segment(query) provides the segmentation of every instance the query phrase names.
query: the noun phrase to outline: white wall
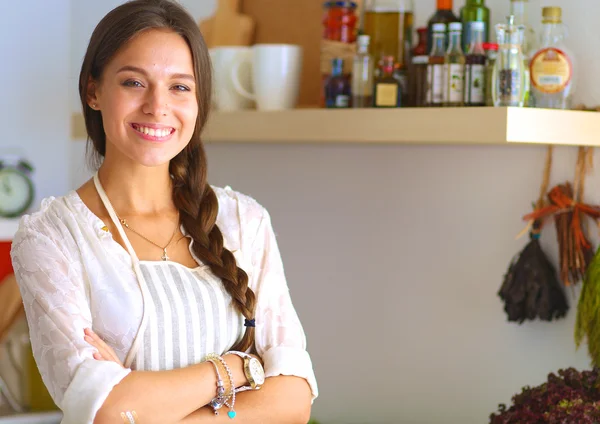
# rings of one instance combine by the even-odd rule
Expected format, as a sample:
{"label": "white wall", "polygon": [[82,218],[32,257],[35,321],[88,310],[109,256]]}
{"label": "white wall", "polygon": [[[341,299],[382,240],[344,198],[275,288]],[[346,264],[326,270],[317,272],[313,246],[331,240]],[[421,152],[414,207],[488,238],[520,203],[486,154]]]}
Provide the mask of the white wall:
{"label": "white wall", "polygon": [[[479,146],[253,145],[208,145],[211,183],[231,186],[253,196],[270,209],[285,263],[294,302],[305,327],[322,395],[312,411],[324,423],[459,423],[483,423],[500,402],[505,402],[524,385],[541,383],[549,372],[568,366],[589,367],[585,351],[575,352],[573,340],[574,308],[566,320],[552,323],[507,324],[497,292],[510,260],[526,241],[513,238],[524,226],[520,219],[537,197],[545,152],[542,146]],[[600,105],[600,86],[595,79],[600,41],[594,30],[600,7],[594,0],[557,1],[553,3],[564,7],[565,22],[572,27],[571,44],[586,67],[581,70],[577,101]],[[75,76],[93,26],[117,1],[73,0],[71,76]],[[552,184],[572,178],[576,150],[560,147],[555,155]],[[73,144],[72,186],[80,184],[89,174],[80,167],[84,143]],[[416,0],[417,25],[423,25],[434,7],[435,0]],[[508,12],[509,0],[490,0],[494,23],[502,21]],[[215,3],[189,0],[183,2],[198,17],[210,14]],[[597,177],[591,176],[587,184],[588,202],[600,202]],[[542,238],[549,255],[556,257],[554,228],[548,228]],[[530,0],[532,18],[541,16],[541,5],[549,5],[549,1]],[[71,110],[79,108],[76,97]],[[569,294],[573,306],[577,298]]]}
{"label": "white wall", "polygon": [[2,97],[0,104],[0,123],[3,133],[0,143],[0,156],[9,153],[28,159],[36,169],[34,176],[37,191],[36,204],[44,197],[64,193],[70,185],[70,169],[66,162],[71,148],[69,115],[70,107],[67,95],[70,82],[68,81],[70,52],[70,0],[55,0],[51,2],[36,0],[21,0],[2,4],[2,24],[0,28],[0,55],[3,59],[0,69],[0,78],[3,82]]}

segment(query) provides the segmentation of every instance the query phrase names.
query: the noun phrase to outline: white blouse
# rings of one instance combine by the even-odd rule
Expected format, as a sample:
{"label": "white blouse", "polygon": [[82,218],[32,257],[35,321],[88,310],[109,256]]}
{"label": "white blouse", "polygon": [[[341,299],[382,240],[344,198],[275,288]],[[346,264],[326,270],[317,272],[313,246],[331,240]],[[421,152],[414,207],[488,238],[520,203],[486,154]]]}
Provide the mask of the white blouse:
{"label": "white blouse", "polygon": [[[139,332],[144,312],[143,298],[131,255],[104,229],[105,223],[90,211],[75,191],[71,191],[64,197],[44,199],[40,211],[23,217],[13,241],[11,254],[15,273],[21,292],[28,321],[33,352],[44,382],[55,402],[64,413],[63,424],[91,423],[110,392],[131,370],[111,362],[95,360],[92,356],[95,349],[84,340],[83,328],[90,327],[114,350],[126,367],[135,368],[136,349],[132,349]],[[291,375],[305,378],[311,387],[313,400],[318,396],[318,389],[310,357],[306,349],[306,337],[290,298],[281,258],[268,212],[252,198],[232,190],[213,187],[219,202],[217,224],[223,234],[225,247],[233,253],[239,266],[248,274],[250,286],[257,296],[255,346],[264,363],[266,376]],[[205,269],[204,278],[220,282],[200,261],[198,269]],[[156,265],[151,261],[139,261],[139,265]],[[184,265],[167,261],[171,266],[180,267]]]}

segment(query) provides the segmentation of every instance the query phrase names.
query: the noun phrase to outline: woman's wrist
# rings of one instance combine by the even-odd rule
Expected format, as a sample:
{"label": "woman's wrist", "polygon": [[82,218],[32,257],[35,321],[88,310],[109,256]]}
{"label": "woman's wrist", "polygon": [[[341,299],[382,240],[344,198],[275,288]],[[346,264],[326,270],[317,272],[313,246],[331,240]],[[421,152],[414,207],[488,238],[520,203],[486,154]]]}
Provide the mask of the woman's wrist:
{"label": "woman's wrist", "polygon": [[249,384],[246,375],[244,371],[244,363],[243,359],[238,356],[234,354],[225,354],[223,357],[230,369],[233,378],[234,384],[236,388]]}

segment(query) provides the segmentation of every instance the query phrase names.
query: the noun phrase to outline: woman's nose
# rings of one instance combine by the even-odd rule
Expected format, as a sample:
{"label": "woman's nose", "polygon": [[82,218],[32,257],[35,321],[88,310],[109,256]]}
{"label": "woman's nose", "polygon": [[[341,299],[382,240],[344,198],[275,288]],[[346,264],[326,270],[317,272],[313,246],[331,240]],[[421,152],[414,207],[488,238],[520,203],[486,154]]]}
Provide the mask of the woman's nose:
{"label": "woman's nose", "polygon": [[144,105],[144,113],[153,115],[158,116],[167,116],[170,110],[167,94],[163,93],[160,88],[155,88],[149,92]]}

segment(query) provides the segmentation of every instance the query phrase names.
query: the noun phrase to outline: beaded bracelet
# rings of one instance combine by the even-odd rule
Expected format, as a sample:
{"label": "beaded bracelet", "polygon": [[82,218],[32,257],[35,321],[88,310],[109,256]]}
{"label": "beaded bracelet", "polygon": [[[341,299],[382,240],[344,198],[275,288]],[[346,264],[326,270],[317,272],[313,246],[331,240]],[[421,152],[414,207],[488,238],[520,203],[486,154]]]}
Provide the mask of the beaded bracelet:
{"label": "beaded bracelet", "polygon": [[[231,391],[225,398],[224,404],[229,407],[228,417],[232,419],[236,417],[236,413],[234,409],[235,401],[235,392],[236,394],[234,382],[231,371],[226,362],[220,355],[210,354],[207,356],[207,360],[217,360],[221,363],[225,370],[227,374],[229,380]],[[229,399],[231,399],[231,403],[228,403]]]}
{"label": "beaded bracelet", "polygon": [[218,415],[218,411],[225,403],[227,399],[227,396],[225,396],[225,388],[219,371],[218,366],[214,359],[211,357],[207,357],[206,361],[212,363],[214,367],[216,373],[217,379],[216,385],[217,385],[216,397],[211,400],[209,404],[213,409],[215,415]]}

